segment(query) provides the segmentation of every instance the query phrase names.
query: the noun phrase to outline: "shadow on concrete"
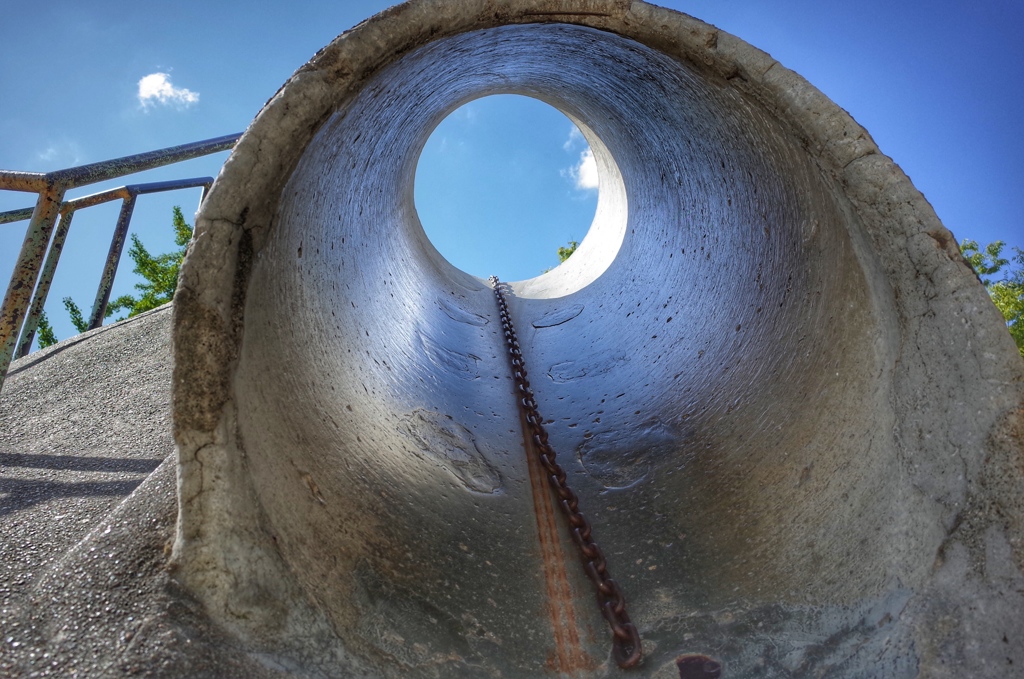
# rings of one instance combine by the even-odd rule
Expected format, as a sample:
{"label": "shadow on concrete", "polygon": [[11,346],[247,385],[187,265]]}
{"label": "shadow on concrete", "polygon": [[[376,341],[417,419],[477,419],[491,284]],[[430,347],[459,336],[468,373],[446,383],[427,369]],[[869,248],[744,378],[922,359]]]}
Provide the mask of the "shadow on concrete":
{"label": "shadow on concrete", "polygon": [[135,459],[114,458],[90,456],[50,455],[7,453],[0,453],[0,467],[17,467],[58,470],[81,471],[150,473],[164,460],[155,458]]}
{"label": "shadow on concrete", "polygon": [[[131,494],[144,478],[103,481],[79,481],[73,482],[52,480],[11,478],[0,475],[0,517],[8,515],[54,499],[77,497],[123,497]],[[133,459],[56,455],[43,455],[0,453],[0,473],[6,468],[27,468],[77,472],[117,472],[147,475],[158,467],[163,459]]]}
{"label": "shadow on concrete", "polygon": [[127,496],[141,483],[142,479],[122,481],[65,483],[61,482],[37,481],[7,479],[0,477],[0,517],[22,510],[52,499],[71,497],[115,496]]}

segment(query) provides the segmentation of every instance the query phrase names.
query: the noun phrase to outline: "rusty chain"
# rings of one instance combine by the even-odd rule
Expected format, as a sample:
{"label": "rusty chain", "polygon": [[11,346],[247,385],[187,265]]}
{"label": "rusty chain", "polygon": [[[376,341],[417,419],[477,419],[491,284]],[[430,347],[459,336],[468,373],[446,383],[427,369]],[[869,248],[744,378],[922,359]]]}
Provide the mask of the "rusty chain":
{"label": "rusty chain", "polygon": [[502,327],[508,347],[513,378],[520,396],[519,402],[538,459],[548,474],[549,483],[558,497],[558,503],[567,521],[572,538],[579,550],[584,570],[595,586],[599,607],[613,634],[612,656],[621,668],[633,667],[640,661],[642,654],[641,642],[638,631],[629,618],[623,593],[616,581],[610,577],[604,555],[592,537],[592,526],[578,509],[579,499],[567,484],[565,471],[556,461],[556,453],[549,443],[528,378],[517,336],[499,280],[493,275],[489,280],[493,287],[500,313]]}

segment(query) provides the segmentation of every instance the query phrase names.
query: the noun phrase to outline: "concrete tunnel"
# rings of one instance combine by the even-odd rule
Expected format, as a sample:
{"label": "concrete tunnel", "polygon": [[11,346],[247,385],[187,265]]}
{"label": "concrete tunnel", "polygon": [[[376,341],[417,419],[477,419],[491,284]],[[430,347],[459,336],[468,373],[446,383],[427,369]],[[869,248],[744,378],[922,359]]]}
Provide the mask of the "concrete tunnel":
{"label": "concrete tunnel", "polygon": [[[173,558],[183,581],[219,625],[296,674],[389,677],[679,676],[677,657],[704,653],[722,666],[722,676],[1010,676],[1022,653],[1024,538],[1021,396],[1024,367],[983,290],[924,197],[845,112],[768,55],[696,19],[641,2],[618,0],[533,0],[522,2],[416,0],[383,13],[338,37],[281,88],[241,139],[200,211],[174,308],[174,408],[180,508]],[[555,106],[580,126],[598,159],[601,189],[595,222],[574,257],[548,274],[508,284],[509,303],[546,428],[644,641],[644,661],[624,671],[609,659],[610,635],[549,489],[533,477],[493,293],[487,282],[452,267],[426,239],[412,201],[417,156],[434,127],[460,104],[495,93],[524,94]]]}

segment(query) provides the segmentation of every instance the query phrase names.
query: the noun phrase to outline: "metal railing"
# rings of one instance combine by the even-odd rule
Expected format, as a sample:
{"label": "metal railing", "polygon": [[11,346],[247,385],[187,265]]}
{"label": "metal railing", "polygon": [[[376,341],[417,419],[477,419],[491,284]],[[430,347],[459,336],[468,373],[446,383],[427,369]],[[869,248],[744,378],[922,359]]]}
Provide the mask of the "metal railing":
{"label": "metal railing", "polygon": [[[72,189],[231,149],[241,135],[235,134],[48,173],[35,173],[0,170],[0,189],[38,193],[35,207],[0,213],[0,224],[29,219],[24,241],[0,310],[0,390],[17,346],[19,356],[25,355],[31,345],[74,213],[79,209],[119,199],[123,201],[103,273],[90,316],[90,330],[102,324],[114,278],[137,197],[143,194],[203,186],[203,197],[213,180],[208,177],[129,185],[64,202],[65,193]],[[59,216],[59,227],[53,232]]]}

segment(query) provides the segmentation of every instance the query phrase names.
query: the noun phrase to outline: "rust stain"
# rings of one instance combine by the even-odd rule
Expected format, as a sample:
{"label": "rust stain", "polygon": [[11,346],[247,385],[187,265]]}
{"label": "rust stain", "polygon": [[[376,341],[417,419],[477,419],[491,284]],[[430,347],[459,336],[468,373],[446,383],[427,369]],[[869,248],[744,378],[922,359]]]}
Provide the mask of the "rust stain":
{"label": "rust stain", "polygon": [[580,639],[580,625],[575,608],[572,589],[567,576],[567,560],[559,534],[559,522],[558,511],[552,500],[550,487],[530,439],[525,434],[528,429],[523,421],[522,427],[535,514],[546,590],[548,611],[551,622],[555,648],[554,655],[548,658],[547,667],[557,673],[573,675],[594,669],[598,664],[584,652]]}

